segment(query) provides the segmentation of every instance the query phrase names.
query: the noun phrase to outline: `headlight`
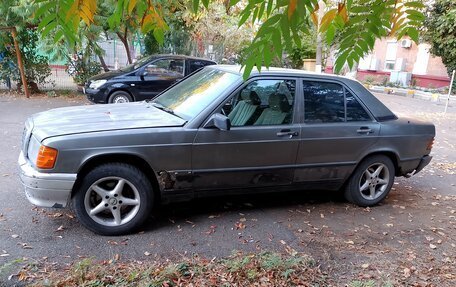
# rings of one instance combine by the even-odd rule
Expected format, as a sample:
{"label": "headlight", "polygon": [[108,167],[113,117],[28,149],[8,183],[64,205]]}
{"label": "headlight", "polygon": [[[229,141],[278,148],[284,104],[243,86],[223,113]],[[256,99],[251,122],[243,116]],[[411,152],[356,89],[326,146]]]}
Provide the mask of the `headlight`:
{"label": "headlight", "polygon": [[54,166],[57,158],[58,150],[43,145],[32,135],[29,145],[28,150],[28,157],[36,167],[43,169],[52,169]]}
{"label": "headlight", "polygon": [[41,144],[34,136],[31,136],[29,144],[27,153],[28,157],[32,162],[34,164],[36,164],[36,161]]}
{"label": "headlight", "polygon": [[89,86],[89,88],[96,89],[98,89],[108,81],[106,80],[98,80],[91,82]]}

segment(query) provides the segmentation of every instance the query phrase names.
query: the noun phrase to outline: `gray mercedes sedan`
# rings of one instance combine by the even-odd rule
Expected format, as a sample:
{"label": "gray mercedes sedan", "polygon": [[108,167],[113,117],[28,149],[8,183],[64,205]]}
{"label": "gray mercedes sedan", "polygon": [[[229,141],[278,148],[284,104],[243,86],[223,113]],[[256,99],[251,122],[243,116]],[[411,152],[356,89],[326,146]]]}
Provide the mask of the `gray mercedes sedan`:
{"label": "gray mercedes sedan", "polygon": [[118,235],[136,231],[147,218],[155,203],[192,199],[196,197],[235,193],[281,191],[293,189],[310,190],[339,190],[344,193],[347,200],[360,206],[374,206],[387,197],[396,176],[408,177],[420,171],[430,162],[435,129],[433,124],[406,118],[399,118],[358,82],[347,78],[331,75],[307,73],[299,70],[271,69],[252,73],[248,80],[244,81],[239,66],[210,66],[186,78],[151,101],[111,105],[81,106],[55,109],[33,115],[26,121],[19,161],[22,180],[28,200],[36,206],[62,208],[71,204],[80,222],[93,232],[106,235]]}

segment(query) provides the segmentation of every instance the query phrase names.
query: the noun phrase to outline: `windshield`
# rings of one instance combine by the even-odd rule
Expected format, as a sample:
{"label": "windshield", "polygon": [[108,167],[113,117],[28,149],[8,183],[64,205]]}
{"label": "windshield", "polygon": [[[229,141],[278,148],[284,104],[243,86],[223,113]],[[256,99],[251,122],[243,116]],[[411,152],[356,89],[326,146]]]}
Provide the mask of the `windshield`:
{"label": "windshield", "polygon": [[148,56],[150,57],[145,57],[140,59],[134,63],[126,66],[126,67],[120,69],[121,71],[130,72],[142,66],[151,60],[152,60],[152,56]]}
{"label": "windshield", "polygon": [[218,70],[206,68],[191,76],[175,86],[166,91],[154,100],[152,102],[159,104],[187,121],[194,118],[210,104],[231,85],[242,78],[238,75]]}

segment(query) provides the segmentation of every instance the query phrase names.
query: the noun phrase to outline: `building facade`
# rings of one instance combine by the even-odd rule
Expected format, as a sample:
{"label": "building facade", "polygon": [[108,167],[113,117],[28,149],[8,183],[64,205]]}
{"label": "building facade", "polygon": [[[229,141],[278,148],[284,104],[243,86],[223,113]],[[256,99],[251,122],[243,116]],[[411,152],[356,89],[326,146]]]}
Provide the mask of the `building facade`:
{"label": "building facade", "polygon": [[[363,81],[368,80],[384,84],[388,82],[405,87],[412,86],[434,89],[449,86],[450,82],[446,67],[444,66],[440,57],[436,57],[430,54],[430,45],[425,43],[417,44],[406,37],[400,40],[384,38],[376,41],[373,51],[359,62],[357,74],[357,79]],[[332,66],[329,59],[328,63],[327,72],[332,70]]]}

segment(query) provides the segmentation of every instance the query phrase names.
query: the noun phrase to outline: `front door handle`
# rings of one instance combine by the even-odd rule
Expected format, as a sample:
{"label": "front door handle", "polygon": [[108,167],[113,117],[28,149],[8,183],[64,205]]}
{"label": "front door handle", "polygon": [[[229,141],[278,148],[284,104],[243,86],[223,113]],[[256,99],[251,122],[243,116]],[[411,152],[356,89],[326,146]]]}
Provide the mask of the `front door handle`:
{"label": "front door handle", "polygon": [[279,137],[289,136],[289,138],[292,138],[293,136],[297,136],[300,134],[296,131],[294,131],[294,132],[288,129],[284,129],[286,130],[282,130],[276,134]]}
{"label": "front door handle", "polygon": [[365,134],[369,135],[367,134],[372,133],[372,129],[368,127],[362,127],[356,131],[358,132],[357,133],[361,134]]}

